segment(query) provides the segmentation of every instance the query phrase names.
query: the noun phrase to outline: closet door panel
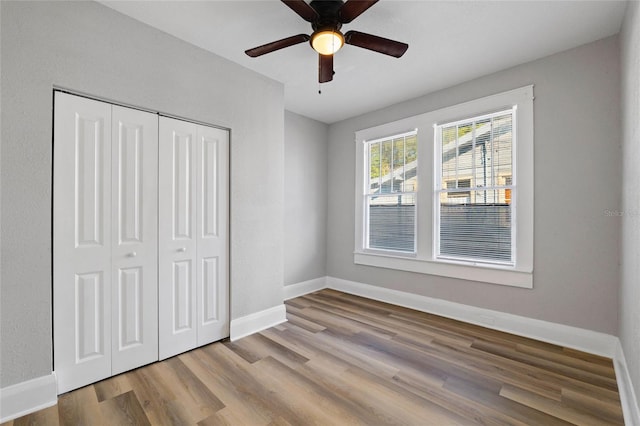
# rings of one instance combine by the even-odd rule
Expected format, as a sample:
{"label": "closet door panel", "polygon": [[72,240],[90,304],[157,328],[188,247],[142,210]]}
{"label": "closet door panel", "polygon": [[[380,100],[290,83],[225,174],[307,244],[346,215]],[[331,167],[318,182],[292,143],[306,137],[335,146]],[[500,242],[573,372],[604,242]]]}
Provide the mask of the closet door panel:
{"label": "closet door panel", "polygon": [[229,336],[228,305],[228,276],[227,263],[228,231],[227,227],[228,215],[228,159],[229,131],[198,125],[197,134],[198,167],[197,174],[197,252],[198,332],[198,346],[222,339]]}
{"label": "closet door panel", "polygon": [[197,249],[196,230],[196,195],[195,191],[196,171],[196,125],[181,121],[160,116],[159,159],[159,267],[159,358],[164,359],[195,347],[197,340],[196,315],[196,265],[194,261]]}
{"label": "closet door panel", "polygon": [[113,181],[111,197],[112,241],[112,371],[114,375],[154,361],[158,359],[157,276],[157,223],[158,121],[157,115],[124,107],[112,106],[112,171]]}
{"label": "closet door panel", "polygon": [[54,313],[55,370],[58,380],[58,392],[62,393],[109,376],[111,372],[111,312],[109,308],[111,301],[111,230],[110,223],[111,159],[111,105],[67,94],[55,93],[54,142],[54,178],[53,245],[54,267],[53,273]]}

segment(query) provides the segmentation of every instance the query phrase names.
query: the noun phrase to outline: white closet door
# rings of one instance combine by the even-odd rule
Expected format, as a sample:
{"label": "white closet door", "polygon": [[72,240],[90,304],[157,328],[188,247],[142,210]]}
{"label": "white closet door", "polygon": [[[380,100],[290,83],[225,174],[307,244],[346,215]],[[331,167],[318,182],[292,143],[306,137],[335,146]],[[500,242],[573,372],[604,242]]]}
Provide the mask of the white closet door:
{"label": "white closet door", "polygon": [[197,320],[197,345],[199,346],[216,341],[229,336],[227,248],[228,244],[228,157],[229,135],[228,131],[204,126],[197,126],[197,150],[198,154],[197,181],[197,282],[198,305]]}
{"label": "white closet door", "polygon": [[111,196],[112,238],[112,374],[115,375],[154,361],[158,359],[157,276],[157,225],[158,115],[113,105],[112,114],[112,169],[113,183]]}
{"label": "white closet door", "polygon": [[60,393],[103,379],[111,375],[111,316],[110,305],[111,257],[110,198],[111,178],[110,155],[111,133],[111,105],[66,94],[55,93],[54,145],[54,210],[53,214],[54,268],[54,325],[55,369]]}
{"label": "white closet door", "polygon": [[195,347],[197,342],[196,303],[196,173],[196,125],[181,121],[160,116],[159,157],[159,267],[159,358],[164,359]]}

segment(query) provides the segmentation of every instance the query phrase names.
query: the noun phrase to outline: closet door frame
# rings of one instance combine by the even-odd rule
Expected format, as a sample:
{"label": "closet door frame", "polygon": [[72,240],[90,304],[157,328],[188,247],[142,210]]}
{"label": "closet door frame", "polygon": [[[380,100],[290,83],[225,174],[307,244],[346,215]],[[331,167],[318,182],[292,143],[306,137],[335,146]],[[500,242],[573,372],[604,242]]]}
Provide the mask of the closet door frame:
{"label": "closet door frame", "polygon": [[[118,166],[116,149],[112,147],[107,150],[107,145],[116,144],[117,129],[114,110],[125,109],[154,116],[157,120],[156,129],[155,184],[155,205],[159,207],[163,171],[159,157],[161,147],[159,131],[161,121],[165,119],[175,120],[205,129],[204,133],[196,131],[192,147],[193,155],[200,149],[202,157],[194,158],[193,171],[194,193],[199,194],[192,207],[194,216],[191,220],[193,235],[197,241],[216,240],[217,247],[213,252],[209,249],[193,256],[191,275],[193,283],[191,290],[194,299],[191,306],[194,317],[191,322],[196,336],[189,348],[174,353],[176,354],[229,336],[230,312],[229,236],[230,218],[230,129],[178,117],[139,107],[118,103],[60,87],[54,87],[54,172],[52,206],[53,214],[52,251],[52,271],[54,350],[54,370],[58,377],[58,393],[62,393],[172,355],[162,356],[160,346],[161,323],[166,317],[162,311],[159,291],[161,287],[162,272],[160,260],[162,244],[160,240],[160,211],[155,211],[155,255],[151,254],[148,249],[136,249],[133,244],[121,244],[117,223],[120,219],[116,199]],[[100,321],[100,339],[94,344],[100,347],[100,353],[92,355],[91,363],[80,359],[84,371],[82,379],[73,379],[64,370],[75,362],[68,362],[73,352],[78,352],[78,345],[60,336],[62,329],[67,328],[66,333],[77,333],[77,322],[73,327],[60,327],[72,317],[78,317],[77,312],[63,307],[64,295],[59,293],[57,284],[64,280],[76,259],[75,255],[62,255],[64,241],[57,237],[65,234],[70,235],[67,230],[75,227],[73,215],[63,214],[61,206],[65,203],[57,194],[75,172],[69,168],[62,179],[56,172],[67,168],[61,160],[67,152],[58,152],[55,143],[65,125],[57,115],[59,99],[68,97],[87,104],[94,103],[111,110],[109,118],[102,120],[104,159],[111,164],[104,167],[103,190],[103,219],[104,251],[111,251],[100,258],[104,260],[113,258],[113,262],[105,262],[98,277],[103,281],[94,285],[102,291],[94,296],[94,306]],[[142,307],[145,316],[155,316],[155,333],[150,333],[147,327],[123,323],[123,308],[116,306],[123,294],[118,288],[122,283],[122,272],[140,271],[135,260],[147,262],[155,256],[156,265],[154,278],[153,273],[143,272],[144,277],[156,281],[156,302],[150,306],[147,302],[138,300],[133,304]],[[218,177],[216,184],[221,198],[216,203],[216,231],[213,235],[207,227],[207,204],[200,203],[207,190],[204,186],[206,170],[205,147],[211,147],[212,134],[215,141],[215,161]],[[213,272],[220,286],[214,298],[204,296],[213,289],[207,279]],[[126,360],[125,352],[140,352],[134,361]],[[123,326],[129,330],[129,340],[115,331],[121,332]],[[145,226],[153,221],[146,210],[144,214]],[[182,245],[174,249],[178,253],[187,252],[186,247]],[[134,273],[126,277],[134,282],[140,277]],[[212,258],[216,259],[216,268],[209,268]],[[98,298],[108,309],[99,309]],[[154,354],[149,358],[149,343]],[[147,349],[141,349],[141,337]],[[154,239],[145,237],[145,244]],[[136,291],[130,292],[128,296],[135,296]],[[110,209],[107,200],[113,202]],[[223,253],[216,252],[223,247]],[[145,157],[144,162],[152,161]]]}

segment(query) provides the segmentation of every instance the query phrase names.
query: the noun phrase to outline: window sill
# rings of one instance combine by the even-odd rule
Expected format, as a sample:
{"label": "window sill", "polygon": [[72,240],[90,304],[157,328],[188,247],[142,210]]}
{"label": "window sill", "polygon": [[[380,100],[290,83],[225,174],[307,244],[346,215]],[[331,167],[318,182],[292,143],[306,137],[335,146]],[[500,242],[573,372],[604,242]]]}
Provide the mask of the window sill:
{"label": "window sill", "polygon": [[354,263],[357,264],[405,271],[460,279],[515,287],[524,288],[533,288],[533,273],[529,271],[522,271],[497,266],[483,265],[469,265],[450,262],[428,260],[413,258],[357,252],[354,255]]}

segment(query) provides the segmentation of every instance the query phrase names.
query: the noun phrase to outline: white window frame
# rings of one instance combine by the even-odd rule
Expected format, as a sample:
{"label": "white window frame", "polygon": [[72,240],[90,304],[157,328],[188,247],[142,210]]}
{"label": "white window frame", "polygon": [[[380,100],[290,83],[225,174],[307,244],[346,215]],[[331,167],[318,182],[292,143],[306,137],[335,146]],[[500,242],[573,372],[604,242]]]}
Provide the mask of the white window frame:
{"label": "white window frame", "polygon": [[[517,166],[514,161],[518,142],[517,135],[517,104],[505,110],[503,109],[485,114],[468,117],[452,122],[434,124],[434,145],[435,149],[434,162],[434,219],[433,223],[434,227],[434,247],[433,249],[434,257],[439,260],[452,261],[474,264],[484,263],[492,265],[497,265],[514,266],[516,262],[517,250],[516,228],[517,218],[517,198],[510,203],[511,213],[511,261],[504,261],[483,259],[472,260],[457,258],[454,256],[443,255],[440,250],[440,246],[441,216],[439,211],[440,203],[440,194],[443,192],[451,193],[447,187],[446,191],[442,189],[442,151],[441,128],[452,126],[459,124],[465,124],[473,121],[475,122],[492,117],[511,114],[512,118],[512,162],[511,166],[512,170],[512,184],[507,187],[491,185],[490,187],[480,187],[484,189],[491,188],[488,190],[499,189],[511,189],[513,194],[517,194],[517,190],[513,179],[517,174]],[[478,190],[479,186],[475,186],[468,191],[459,188],[455,190],[461,193],[468,193],[473,190]]]}
{"label": "white window frame", "polygon": [[[414,210],[414,246],[412,251],[404,251],[391,249],[377,248],[371,248],[369,238],[369,219],[370,209],[367,208],[367,199],[373,195],[369,192],[370,180],[368,172],[370,170],[369,157],[369,150],[367,147],[372,144],[400,138],[404,138],[412,136],[417,136],[417,128],[413,130],[376,139],[363,141],[365,148],[364,154],[365,158],[365,173],[364,182],[365,188],[363,196],[363,202],[365,210],[364,215],[364,235],[363,246],[368,252],[384,254],[389,253],[398,256],[406,256],[415,257],[417,248],[417,225],[418,209],[417,192],[413,191],[404,192],[395,194],[405,194],[412,193],[416,204]],[[387,194],[381,193],[378,195],[393,195],[393,193]]]}
{"label": "white window frame", "polygon": [[[355,240],[354,263],[358,264],[475,281],[525,288],[533,288],[533,223],[534,173],[533,156],[534,152],[533,85],[516,89],[418,115],[356,132],[355,138],[356,144]],[[515,248],[513,265],[489,264],[491,263],[441,259],[436,258],[435,199],[434,190],[437,179],[435,131],[434,127],[440,123],[447,123],[508,109],[516,106],[515,142],[513,148],[513,185],[518,187],[512,202],[517,207],[512,218],[515,222],[514,230]],[[365,249],[365,222],[366,207],[363,202],[366,178],[366,168],[365,141],[406,132],[417,128],[418,136],[418,184],[416,214],[417,249],[415,254],[410,254]]]}

